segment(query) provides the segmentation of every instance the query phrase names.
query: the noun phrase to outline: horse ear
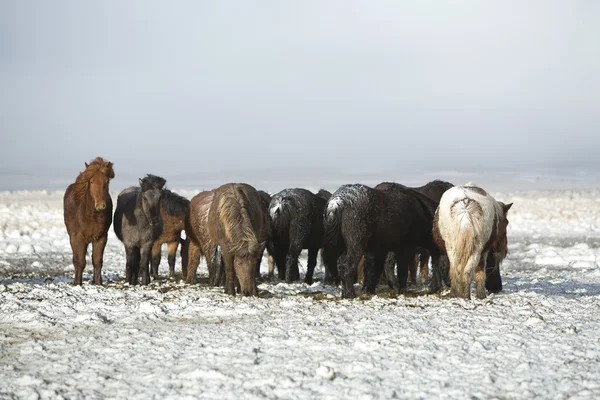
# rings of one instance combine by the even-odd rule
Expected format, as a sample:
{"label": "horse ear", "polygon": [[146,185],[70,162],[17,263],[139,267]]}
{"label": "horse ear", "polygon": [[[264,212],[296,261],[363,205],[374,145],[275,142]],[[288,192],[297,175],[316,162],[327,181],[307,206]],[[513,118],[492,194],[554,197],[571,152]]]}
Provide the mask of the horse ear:
{"label": "horse ear", "polygon": [[506,214],[510,209],[512,207],[513,203],[508,203],[510,204],[504,204],[503,207],[504,214],[506,215]]}
{"label": "horse ear", "polygon": [[140,177],[138,181],[140,186],[142,186],[142,180]]}
{"label": "horse ear", "polygon": [[89,165],[86,161],[85,164],[86,170],[89,166]]}
{"label": "horse ear", "polygon": [[111,179],[115,177],[115,174],[113,168],[113,163],[109,161],[107,165],[109,169],[109,176],[107,176]]}

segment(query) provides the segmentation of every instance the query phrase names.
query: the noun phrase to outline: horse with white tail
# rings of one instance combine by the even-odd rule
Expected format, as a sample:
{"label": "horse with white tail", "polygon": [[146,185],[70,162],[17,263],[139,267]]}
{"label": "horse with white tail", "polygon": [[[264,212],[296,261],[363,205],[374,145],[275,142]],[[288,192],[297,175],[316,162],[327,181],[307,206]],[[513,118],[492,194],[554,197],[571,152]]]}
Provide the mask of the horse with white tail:
{"label": "horse with white tail", "polygon": [[513,203],[505,204],[497,201],[484,190],[477,186],[469,183],[463,186],[456,186],[446,191],[442,197],[434,218],[433,236],[436,243],[448,256],[450,264],[451,295],[467,299],[471,299],[471,284],[474,278],[476,285],[476,295],[478,299],[486,298],[486,263],[488,259],[488,254],[492,252],[497,268],[507,252],[507,243],[506,232],[508,221],[506,216]]}

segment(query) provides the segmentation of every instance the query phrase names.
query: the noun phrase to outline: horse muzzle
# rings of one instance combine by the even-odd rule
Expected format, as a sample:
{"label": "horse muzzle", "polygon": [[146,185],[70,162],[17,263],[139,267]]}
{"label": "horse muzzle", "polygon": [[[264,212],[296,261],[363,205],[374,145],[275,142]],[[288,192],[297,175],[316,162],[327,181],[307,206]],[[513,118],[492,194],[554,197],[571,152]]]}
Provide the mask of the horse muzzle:
{"label": "horse muzzle", "polygon": [[103,203],[99,205],[97,204],[95,204],[95,210],[98,211],[102,211],[106,209],[106,203]]}

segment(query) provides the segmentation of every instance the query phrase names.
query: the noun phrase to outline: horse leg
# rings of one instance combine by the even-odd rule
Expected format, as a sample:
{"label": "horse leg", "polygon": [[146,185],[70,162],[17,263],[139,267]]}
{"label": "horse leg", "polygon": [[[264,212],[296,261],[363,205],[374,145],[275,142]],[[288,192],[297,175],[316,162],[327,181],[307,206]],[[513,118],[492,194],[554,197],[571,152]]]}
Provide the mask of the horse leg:
{"label": "horse leg", "polygon": [[226,249],[222,249],[222,254],[225,266],[226,281],[225,294],[235,295],[235,279],[234,262],[234,258],[233,254]]}
{"label": "horse leg", "polygon": [[179,243],[178,241],[174,241],[167,244],[168,253],[169,275],[170,277],[174,277],[175,273],[176,254]]}
{"label": "horse leg", "polygon": [[429,281],[429,261],[430,255],[429,251],[423,248],[420,253],[420,269],[421,279],[423,283],[425,283]]}
{"label": "horse leg", "polygon": [[264,248],[262,251],[259,251],[258,255],[254,264],[255,268],[255,273],[256,279],[262,280],[262,277],[260,272],[262,261],[263,256],[264,252]]}
{"label": "horse leg", "polygon": [[285,277],[286,283],[291,283],[291,282],[299,280],[298,258],[302,249],[302,245],[297,242],[292,242],[288,250],[285,267],[286,275]]}
{"label": "horse leg", "polygon": [[182,270],[182,279],[186,279],[187,277],[188,270],[189,258],[188,256],[190,239],[186,238],[185,240],[181,240],[180,254],[181,258]]}
{"label": "horse leg", "polygon": [[417,282],[417,262],[418,254],[415,252],[411,258],[410,258],[408,266],[408,281],[412,284],[416,284]]}
{"label": "horse leg", "polygon": [[158,279],[158,270],[161,259],[161,249],[162,245],[159,241],[155,241],[152,246],[152,247],[151,270],[153,279]]}
{"label": "horse leg", "polygon": [[150,274],[149,265],[151,257],[152,249],[152,242],[144,245],[140,248],[140,258],[139,269],[141,269],[142,282],[141,283],[142,285],[146,285],[150,283]]}
{"label": "horse leg", "polygon": [[107,241],[107,236],[105,235],[92,242],[92,261],[94,269],[94,284],[102,285],[102,277],[101,272],[103,264],[103,255]]}
{"label": "horse leg", "polygon": [[274,272],[275,262],[274,258],[270,253],[268,256],[268,278],[269,280],[273,280],[274,278]]}
{"label": "horse leg", "polygon": [[367,293],[374,294],[376,290],[378,284],[380,280],[380,277],[384,269],[384,266],[388,253],[384,251],[377,251],[373,253],[367,253],[365,256],[365,277],[364,286],[363,286]]}
{"label": "horse leg", "polygon": [[478,264],[475,270],[476,294],[477,299],[482,299],[486,298],[486,291],[485,287],[486,275],[486,263],[488,254],[484,252],[481,256]]}
{"label": "horse leg", "polygon": [[139,262],[139,248],[133,247],[126,247],[126,278],[127,282],[131,285],[136,285],[137,283],[136,266]]}
{"label": "horse leg", "polygon": [[304,282],[310,285],[312,285],[313,281],[314,270],[316,266],[317,263],[318,247],[312,247],[308,249],[308,254],[307,271],[305,277]]}
{"label": "horse leg", "polygon": [[340,283],[339,273],[338,272],[340,256],[335,250],[323,248],[321,251],[322,262],[325,268],[324,284],[335,285]]}
{"label": "horse leg", "polygon": [[355,294],[354,283],[356,282],[357,274],[357,268],[361,258],[364,253],[360,248],[348,248],[345,255],[341,256],[342,260],[338,264],[339,274],[342,280],[342,298],[354,298]]}
{"label": "horse leg", "polygon": [[186,278],[186,283],[191,284],[196,284],[196,277],[197,269],[199,265],[200,257],[200,250],[197,244],[190,240],[188,246],[188,264]]}
{"label": "horse leg", "polygon": [[74,235],[70,239],[71,246],[73,253],[74,277],[74,286],[82,285],[82,275],[85,268],[86,262],[87,244],[83,238],[79,235]]}
{"label": "horse leg", "polygon": [[502,279],[500,274],[499,263],[496,256],[493,251],[490,251],[488,255],[486,266],[486,279],[485,286],[488,291],[492,293],[497,293],[502,291]]}
{"label": "horse leg", "polygon": [[385,273],[387,279],[387,283],[390,289],[392,289],[396,286],[395,283],[395,274],[396,254],[393,252],[388,252],[385,259],[384,263],[384,267]]}
{"label": "horse leg", "polygon": [[415,247],[409,247],[407,248],[403,248],[396,251],[397,267],[397,285],[396,289],[399,294],[406,293],[407,289],[408,273],[408,266],[412,259],[414,259],[415,253]]}

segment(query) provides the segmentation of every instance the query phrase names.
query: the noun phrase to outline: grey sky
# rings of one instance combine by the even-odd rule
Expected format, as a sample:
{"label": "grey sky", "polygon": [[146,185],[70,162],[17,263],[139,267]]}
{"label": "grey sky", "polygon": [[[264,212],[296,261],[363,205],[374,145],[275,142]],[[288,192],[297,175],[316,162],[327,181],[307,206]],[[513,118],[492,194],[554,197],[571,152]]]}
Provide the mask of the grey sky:
{"label": "grey sky", "polygon": [[301,167],[378,171],[417,165],[441,168],[466,168],[483,165],[527,168],[538,165],[598,165],[600,114],[600,2],[594,1],[232,1],[45,1],[7,0],[0,2],[0,130],[4,139],[0,152],[0,171],[26,171],[32,166],[77,173],[86,161],[100,154],[115,162],[117,172],[170,174],[184,172]]}

